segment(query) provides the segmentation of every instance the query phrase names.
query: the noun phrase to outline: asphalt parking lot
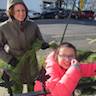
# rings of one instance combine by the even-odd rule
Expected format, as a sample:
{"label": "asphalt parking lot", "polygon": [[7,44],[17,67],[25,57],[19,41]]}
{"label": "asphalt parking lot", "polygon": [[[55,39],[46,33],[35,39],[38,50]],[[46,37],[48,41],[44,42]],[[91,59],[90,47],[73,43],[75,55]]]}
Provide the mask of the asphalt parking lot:
{"label": "asphalt parking lot", "polygon": [[96,38],[96,21],[86,20],[72,20],[68,21],[63,19],[61,20],[46,20],[36,21],[38,25],[39,23],[40,30],[42,33],[45,40],[49,42],[52,41],[56,41],[58,43],[61,41],[62,35],[64,31],[64,29],[66,25],[66,23],[69,23],[69,25],[68,25],[66,33],[63,41],[67,41],[73,43],[77,48],[85,50],[92,50],[90,49],[94,50],[92,49],[96,50],[96,43],[90,44],[91,40]]}

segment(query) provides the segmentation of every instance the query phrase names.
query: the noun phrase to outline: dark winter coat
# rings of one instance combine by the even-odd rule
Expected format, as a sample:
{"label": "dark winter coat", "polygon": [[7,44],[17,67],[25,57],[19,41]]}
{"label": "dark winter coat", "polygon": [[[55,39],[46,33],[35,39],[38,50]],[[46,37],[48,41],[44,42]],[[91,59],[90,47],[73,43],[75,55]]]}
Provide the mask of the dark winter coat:
{"label": "dark winter coat", "polygon": [[[22,82],[25,83],[27,82],[28,83],[32,82],[33,76],[34,78],[37,74],[38,70],[38,65],[36,57],[36,54],[34,49],[32,49],[32,47],[34,43],[37,39],[43,42],[44,42],[44,41],[39,30],[38,26],[32,21],[27,20],[21,24],[18,23],[20,22],[13,20],[13,21],[10,19],[4,22],[0,25],[0,59],[1,59],[8,63],[12,58],[13,56],[20,59],[21,58],[28,52],[26,51],[32,50],[29,52],[34,52],[32,53],[34,60],[31,60],[30,55],[29,58],[27,58],[26,62],[22,62],[25,64],[17,65],[18,66],[14,69],[16,69],[16,68],[21,72],[19,72],[20,77],[19,80],[20,78]],[[9,53],[5,52],[4,47],[7,44],[9,47]],[[19,68],[17,68],[18,67],[19,65]]]}

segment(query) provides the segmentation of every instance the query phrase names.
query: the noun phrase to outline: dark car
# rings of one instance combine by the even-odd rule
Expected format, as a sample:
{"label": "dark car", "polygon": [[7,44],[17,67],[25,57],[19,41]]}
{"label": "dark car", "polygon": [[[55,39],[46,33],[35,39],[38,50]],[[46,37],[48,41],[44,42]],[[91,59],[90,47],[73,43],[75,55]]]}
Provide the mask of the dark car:
{"label": "dark car", "polygon": [[60,10],[58,14],[58,17],[61,18],[68,18],[69,15],[71,15],[70,18],[76,18],[77,20],[79,12],[78,11],[74,11],[73,9],[73,11],[70,9],[62,9],[64,10]]}
{"label": "dark car", "polygon": [[62,9],[64,10],[60,10],[58,14],[58,17],[61,18],[67,18],[69,15],[71,11],[72,10],[66,9],[68,10]]}
{"label": "dark car", "polygon": [[[41,14],[41,18],[53,18],[58,19],[61,18],[59,19],[67,18],[69,15],[71,11],[72,10],[66,10],[59,8],[58,9],[47,11],[49,12],[46,11]],[[74,13],[72,11],[71,17],[74,17]]]}
{"label": "dark car", "polygon": [[8,16],[6,14],[6,10],[4,9],[0,9],[0,22],[2,22],[8,19]]}
{"label": "dark car", "polygon": [[43,12],[42,11],[41,18],[52,18],[53,19],[64,18],[68,17],[71,10],[65,10],[62,8],[52,8],[47,10]]}
{"label": "dark car", "polygon": [[58,12],[59,11],[55,8],[51,8],[49,9],[48,9],[42,12],[41,15],[41,19],[52,19],[56,18],[56,16]]}

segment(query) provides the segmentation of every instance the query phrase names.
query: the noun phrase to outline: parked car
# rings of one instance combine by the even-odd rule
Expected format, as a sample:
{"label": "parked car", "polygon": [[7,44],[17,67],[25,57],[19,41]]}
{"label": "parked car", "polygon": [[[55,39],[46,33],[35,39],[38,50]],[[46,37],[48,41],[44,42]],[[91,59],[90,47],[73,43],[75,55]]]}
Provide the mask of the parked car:
{"label": "parked car", "polygon": [[48,9],[41,14],[41,18],[50,18],[55,19],[64,18],[68,17],[71,10],[65,10],[62,8],[50,8],[52,9]]}
{"label": "parked car", "polygon": [[28,14],[29,19],[39,19],[41,15],[39,14],[41,13],[31,10],[30,11],[29,9]]}
{"label": "parked car", "polygon": [[4,9],[0,9],[0,22],[2,22],[8,19],[8,16],[6,14],[6,10]]}
{"label": "parked car", "polygon": [[67,18],[70,14],[71,16],[69,17],[73,18],[77,18],[75,19],[79,18],[77,17],[79,13],[80,12],[76,10],[66,9],[61,9],[60,11],[59,9],[58,16],[60,18]]}
{"label": "parked car", "polygon": [[67,18],[69,15],[71,11],[72,10],[67,9],[63,9],[59,11],[58,16],[60,18]]}
{"label": "parked car", "polygon": [[[57,8],[51,8],[47,9],[41,13],[41,19],[52,19],[56,18],[58,12]],[[58,18],[58,17],[57,16],[57,18]]]}
{"label": "parked car", "polygon": [[[91,10],[85,10],[83,11],[79,10],[75,10],[71,11],[73,10],[67,9],[63,10],[62,10],[60,14],[59,12],[59,18],[67,18],[69,15],[71,13],[71,18],[80,19],[94,19],[95,16],[93,11]],[[72,11],[72,14],[71,12]]]}
{"label": "parked car", "polygon": [[75,17],[83,19],[94,19],[94,12],[91,10],[83,10],[85,11],[80,11],[77,13],[75,13]]}

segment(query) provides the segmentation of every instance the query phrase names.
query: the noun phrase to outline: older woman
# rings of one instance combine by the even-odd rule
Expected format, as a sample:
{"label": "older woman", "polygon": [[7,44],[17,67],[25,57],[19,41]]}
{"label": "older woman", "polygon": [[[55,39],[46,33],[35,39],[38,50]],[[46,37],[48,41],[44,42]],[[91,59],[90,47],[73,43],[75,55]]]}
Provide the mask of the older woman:
{"label": "older woman", "polygon": [[[32,21],[27,20],[28,10],[26,6],[22,0],[6,0],[8,1],[7,6],[7,10],[9,18],[7,21],[3,22],[0,26],[0,59],[4,60],[7,63],[12,66],[14,70],[11,73],[15,72],[13,73],[15,74],[11,74],[12,79],[16,78],[15,79],[16,83],[13,88],[15,94],[16,93],[20,93],[22,92],[23,84],[28,84],[28,91],[32,91],[33,89],[34,82],[33,82],[35,77],[36,77],[39,70],[37,61],[36,56],[35,49],[34,45],[37,45],[33,43],[35,43],[36,42],[40,44],[39,48],[45,49],[45,48],[49,47],[48,43],[46,43],[43,39],[39,29],[37,25]],[[3,81],[4,79],[8,79],[9,81],[9,76],[7,75],[5,71],[4,72],[2,77]]]}

